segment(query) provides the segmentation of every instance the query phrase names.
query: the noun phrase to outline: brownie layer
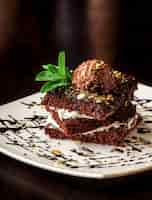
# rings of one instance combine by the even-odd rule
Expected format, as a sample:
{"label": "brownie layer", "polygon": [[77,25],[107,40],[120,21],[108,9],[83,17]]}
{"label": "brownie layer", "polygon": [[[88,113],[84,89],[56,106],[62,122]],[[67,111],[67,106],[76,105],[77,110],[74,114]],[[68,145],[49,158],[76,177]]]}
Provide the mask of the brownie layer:
{"label": "brownie layer", "polygon": [[52,107],[56,108],[65,109],[71,111],[78,111],[82,114],[85,114],[94,118],[98,120],[103,121],[110,116],[114,115],[122,106],[126,105],[131,101],[133,97],[133,93],[137,86],[137,84],[134,78],[130,76],[126,76],[123,80],[123,82],[119,80],[117,80],[117,86],[113,91],[111,94],[102,94],[90,93],[86,91],[84,92],[75,90],[71,87],[70,87],[66,89],[55,90],[57,91],[47,93],[44,97],[41,104],[45,105],[47,111],[49,112]]}
{"label": "brownie layer", "polygon": [[[111,144],[118,145],[122,143],[125,137],[129,132],[129,131],[135,127],[138,121],[138,117],[134,117],[136,112],[136,107],[130,103],[133,98],[134,91],[137,87],[137,83],[134,77],[125,75],[120,72],[113,70],[112,75],[115,79],[115,84],[113,89],[108,92],[104,90],[98,90],[98,87],[94,90],[85,91],[81,91],[80,88],[75,88],[73,84],[68,88],[64,89],[63,87],[52,92],[48,92],[43,98],[42,103],[45,107],[48,112],[50,112],[58,127],[53,129],[49,123],[45,129],[46,133],[52,138],[68,139],[79,140],[83,142],[89,142],[103,144]],[[69,119],[61,118],[58,110],[62,109],[66,110],[69,112],[78,112],[78,115],[84,115],[87,117],[73,118]]]}
{"label": "brownie layer", "polygon": [[88,142],[101,144],[120,145],[123,143],[124,139],[129,133],[131,130],[135,128],[139,120],[139,118],[137,114],[136,117],[131,122],[129,126],[122,125],[118,127],[111,127],[108,131],[106,130],[99,131],[99,128],[98,130],[93,132],[94,133],[80,133],[66,134],[65,132],[58,129],[50,128],[49,124],[45,129],[46,134],[50,136],[52,138],[63,139],[67,139],[78,140],[82,142]]}
{"label": "brownie layer", "polygon": [[80,133],[94,129],[101,126],[106,126],[111,124],[115,121],[124,122],[129,118],[133,117],[135,114],[136,110],[134,105],[130,104],[126,107],[124,107],[117,112],[119,113],[115,113],[115,115],[110,117],[103,121],[96,120],[96,119],[78,118],[67,118],[65,119],[60,117],[57,111],[52,110],[50,114],[53,119],[58,125],[66,134]]}

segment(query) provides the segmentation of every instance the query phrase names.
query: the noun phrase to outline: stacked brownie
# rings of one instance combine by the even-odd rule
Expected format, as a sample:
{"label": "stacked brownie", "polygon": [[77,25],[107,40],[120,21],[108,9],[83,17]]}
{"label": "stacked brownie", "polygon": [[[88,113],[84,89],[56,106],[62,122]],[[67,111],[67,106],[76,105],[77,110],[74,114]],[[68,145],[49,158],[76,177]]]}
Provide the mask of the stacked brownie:
{"label": "stacked brownie", "polygon": [[125,137],[136,125],[138,121],[138,116],[136,113],[136,107],[132,103],[134,90],[137,88],[137,83],[134,77],[122,73],[113,69],[102,61],[100,60],[88,60],[80,65],[73,71],[72,84],[67,88],[58,89],[52,92],[48,92],[44,97],[42,103],[50,114],[48,121],[48,124],[45,129],[47,134],[53,138],[68,139],[79,140],[83,142],[90,142],[104,144],[111,144],[118,145],[122,143]]}

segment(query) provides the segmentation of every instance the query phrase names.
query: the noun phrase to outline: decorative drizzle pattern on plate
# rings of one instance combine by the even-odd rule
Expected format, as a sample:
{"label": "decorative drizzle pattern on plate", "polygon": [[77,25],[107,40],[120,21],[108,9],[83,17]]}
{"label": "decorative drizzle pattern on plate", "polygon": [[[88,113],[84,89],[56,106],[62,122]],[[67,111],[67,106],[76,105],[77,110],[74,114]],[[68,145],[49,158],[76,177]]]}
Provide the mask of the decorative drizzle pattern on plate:
{"label": "decorative drizzle pattern on plate", "polygon": [[44,133],[44,128],[48,115],[40,105],[40,99],[37,101],[19,101],[17,102],[24,111],[22,117],[20,118],[11,113],[7,113],[7,116],[3,117],[3,111],[0,118],[0,138],[4,138],[6,142],[6,145],[18,147],[20,150],[24,149],[23,157],[24,156],[28,158],[28,154],[32,153],[40,158],[48,160],[47,164],[60,168],[65,168],[87,172],[97,171],[101,169],[105,169],[123,167],[136,166],[140,164],[151,163],[152,165],[152,99],[143,99],[135,97],[135,102],[133,102],[137,104],[137,109],[138,113],[142,116],[143,120],[138,126],[136,130],[131,133],[125,140],[124,146],[118,147],[104,145],[90,144],[64,140],[49,139]]}

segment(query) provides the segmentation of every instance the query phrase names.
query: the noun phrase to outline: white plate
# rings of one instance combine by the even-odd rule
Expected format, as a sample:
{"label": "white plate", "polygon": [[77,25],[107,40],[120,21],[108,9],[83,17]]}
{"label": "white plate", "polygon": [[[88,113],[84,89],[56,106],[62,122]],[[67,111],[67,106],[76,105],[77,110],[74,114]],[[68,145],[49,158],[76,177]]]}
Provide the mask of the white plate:
{"label": "white plate", "polygon": [[[152,169],[152,88],[140,84],[138,89],[135,93],[136,99],[138,102],[138,111],[143,117],[144,122],[140,123],[138,126],[138,130],[133,131],[126,140],[126,146],[122,147],[117,147],[105,145],[100,145],[76,142],[69,140],[57,140],[48,138],[44,133],[43,127],[39,128],[39,125],[42,126],[46,124],[47,113],[45,111],[40,105],[40,94],[36,94],[2,106],[0,106],[0,152],[20,161],[43,169],[59,173],[86,178],[94,178],[99,179],[117,177],[144,171],[148,169]],[[11,128],[6,131],[6,127]],[[33,116],[36,116],[32,122]],[[148,98],[148,102],[144,100]],[[10,121],[2,121],[7,119]],[[34,128],[26,128],[31,126]],[[13,129],[17,128],[15,132]]]}

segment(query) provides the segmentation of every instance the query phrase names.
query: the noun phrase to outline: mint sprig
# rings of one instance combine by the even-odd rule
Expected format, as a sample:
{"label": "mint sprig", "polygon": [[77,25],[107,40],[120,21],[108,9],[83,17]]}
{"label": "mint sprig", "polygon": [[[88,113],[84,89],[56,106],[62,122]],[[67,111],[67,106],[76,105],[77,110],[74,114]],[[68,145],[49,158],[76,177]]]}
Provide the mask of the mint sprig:
{"label": "mint sprig", "polygon": [[41,93],[52,91],[60,87],[66,87],[71,84],[72,75],[71,74],[70,70],[66,67],[65,62],[65,52],[63,51],[61,52],[59,52],[58,59],[58,65],[49,64],[45,65],[42,65],[42,67],[44,70],[38,73],[36,76],[35,80],[38,81],[45,81],[46,83],[41,87],[40,92],[43,92]]}
{"label": "mint sprig", "polygon": [[66,72],[65,67],[65,52],[60,52],[58,58],[58,66],[60,66],[59,69],[59,73],[63,76],[65,76]]}

